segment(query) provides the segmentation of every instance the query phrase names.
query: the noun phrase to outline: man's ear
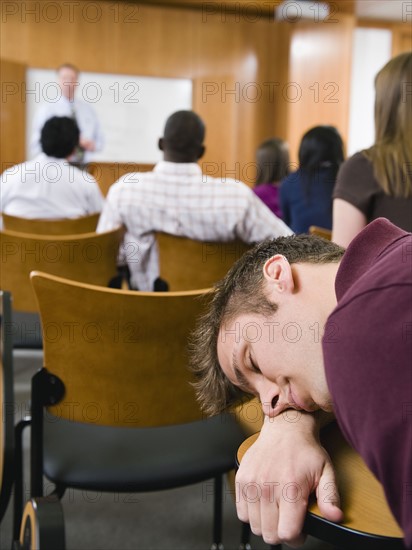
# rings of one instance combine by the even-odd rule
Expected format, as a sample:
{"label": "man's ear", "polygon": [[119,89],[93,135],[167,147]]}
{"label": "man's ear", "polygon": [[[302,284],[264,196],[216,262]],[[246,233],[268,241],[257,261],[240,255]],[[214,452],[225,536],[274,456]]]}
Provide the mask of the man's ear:
{"label": "man's ear", "polygon": [[279,293],[291,293],[294,291],[295,285],[291,266],[285,256],[277,254],[266,261],[263,268],[263,273],[269,289]]}
{"label": "man's ear", "polygon": [[158,142],[158,146],[159,150],[164,151],[164,142],[163,138],[159,138]]}

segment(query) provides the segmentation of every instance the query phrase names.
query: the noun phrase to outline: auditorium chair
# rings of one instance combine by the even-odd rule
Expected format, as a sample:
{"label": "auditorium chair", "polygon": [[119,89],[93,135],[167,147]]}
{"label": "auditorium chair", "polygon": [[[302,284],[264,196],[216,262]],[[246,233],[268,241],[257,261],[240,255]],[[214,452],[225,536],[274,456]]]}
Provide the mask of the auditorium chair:
{"label": "auditorium chair", "polygon": [[0,232],[1,263],[0,276],[0,289],[11,292],[13,299],[13,318],[14,346],[21,348],[41,348],[41,335],[36,302],[29,276],[31,271],[38,270],[97,285],[107,285],[117,274],[117,256],[123,233],[122,227],[101,234],[91,233],[75,235],[46,236],[21,233],[4,230]]}
{"label": "auditorium chair", "polygon": [[193,290],[201,288],[208,288],[225,276],[232,264],[244,254],[251,246],[239,240],[224,242],[215,242],[199,241],[183,237],[176,236],[165,233],[157,232],[156,237],[159,253],[160,278],[167,282],[171,291],[188,290]]}
{"label": "auditorium chair", "polygon": [[214,479],[214,517],[213,538],[214,548],[220,548],[222,526],[222,476],[235,467],[236,451],[245,436],[233,416],[228,414],[205,419],[198,406],[187,365],[188,337],[209,296],[203,290],[179,292],[131,292],[94,286],[34,271],[31,278],[37,299],[43,327],[60,327],[58,340],[44,332],[44,367],[33,376],[31,400],[31,498],[43,497],[43,476],[55,485],[55,495],[61,498],[66,488],[108,492],[125,492],[130,493],[165,490]]}
{"label": "auditorium chair", "polygon": [[[12,546],[13,550],[64,550],[62,535],[63,526],[60,503],[55,500],[42,498],[33,500],[27,503],[21,530],[20,523],[22,512],[24,487],[22,471],[23,461],[22,455],[23,451],[22,435],[24,428],[29,425],[29,420],[25,418],[15,418],[16,411],[14,389],[13,355],[12,350],[13,344],[9,327],[12,322],[12,298],[9,292],[0,291],[0,410],[1,414],[0,431],[1,450],[0,455],[0,525],[12,499],[14,504],[12,541],[9,541],[8,548]],[[35,508],[36,516],[41,516],[41,525],[37,528],[33,512]],[[1,541],[4,548],[6,542],[3,535]]]}
{"label": "auditorium chair", "polygon": [[14,431],[14,412],[13,363],[11,334],[7,327],[11,324],[11,300],[10,293],[6,292],[0,291],[0,411],[2,418],[0,424],[0,438],[1,442],[0,465],[0,524],[4,516],[10,499],[14,481],[15,440]]}
{"label": "auditorium chair", "polygon": [[330,241],[331,239],[332,234],[332,230],[317,226],[313,225],[309,227],[309,234],[321,237],[325,239]]}

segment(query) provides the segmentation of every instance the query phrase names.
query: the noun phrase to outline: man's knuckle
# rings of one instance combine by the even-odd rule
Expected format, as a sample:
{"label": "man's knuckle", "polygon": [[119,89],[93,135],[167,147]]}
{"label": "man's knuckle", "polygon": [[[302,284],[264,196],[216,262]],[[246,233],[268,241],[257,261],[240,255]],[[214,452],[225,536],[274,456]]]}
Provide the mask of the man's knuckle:
{"label": "man's knuckle", "polygon": [[254,535],[261,536],[262,534],[262,530],[260,526],[261,525],[254,525],[250,524],[251,530]]}
{"label": "man's knuckle", "polygon": [[290,543],[297,539],[300,535],[300,531],[295,528],[291,527],[281,527],[278,531],[278,536],[280,540],[281,541],[285,543]]}
{"label": "man's knuckle", "polygon": [[272,532],[262,532],[262,537],[264,541],[266,544],[275,545],[279,544],[281,541],[281,540],[277,534]]}
{"label": "man's knuckle", "polygon": [[249,522],[249,518],[247,513],[246,511],[238,510],[237,511],[237,515],[240,521],[244,522],[245,523]]}

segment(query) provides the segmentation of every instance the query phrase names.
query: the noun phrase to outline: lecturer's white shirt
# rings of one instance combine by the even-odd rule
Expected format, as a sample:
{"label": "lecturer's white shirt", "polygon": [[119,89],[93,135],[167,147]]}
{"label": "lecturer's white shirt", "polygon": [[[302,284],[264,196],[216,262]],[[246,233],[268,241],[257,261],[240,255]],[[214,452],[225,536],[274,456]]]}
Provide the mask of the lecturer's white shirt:
{"label": "lecturer's white shirt", "polygon": [[[36,114],[33,121],[33,126],[30,144],[30,157],[32,158],[36,156],[41,152],[40,135],[45,122],[54,116],[62,116],[73,117],[73,112],[80,131],[81,138],[94,141],[95,145],[95,151],[101,151],[104,144],[104,136],[96,113],[93,107],[88,103],[82,100],[75,98],[73,102],[69,101],[65,96],[61,95],[55,102],[46,102],[41,105]],[[85,151],[83,163],[91,162],[93,159],[93,152]]]}

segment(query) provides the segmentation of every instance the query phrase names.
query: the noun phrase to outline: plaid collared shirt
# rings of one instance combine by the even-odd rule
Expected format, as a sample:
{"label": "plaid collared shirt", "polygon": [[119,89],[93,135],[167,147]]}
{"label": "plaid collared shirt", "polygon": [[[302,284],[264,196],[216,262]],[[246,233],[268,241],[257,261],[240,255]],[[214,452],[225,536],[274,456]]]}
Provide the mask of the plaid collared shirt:
{"label": "plaid collared shirt", "polygon": [[157,164],[152,172],[126,174],[110,187],[97,229],[98,232],[106,231],[122,224],[128,229],[120,252],[130,269],[132,285],[140,290],[152,291],[154,281],[159,275],[158,254],[154,231],[160,231],[197,240],[218,241],[228,241],[238,238],[247,243],[257,242],[267,238],[289,235],[293,232],[262,203],[245,183],[226,178],[218,179],[203,175],[200,166],[194,163],[175,163],[163,161]]}

